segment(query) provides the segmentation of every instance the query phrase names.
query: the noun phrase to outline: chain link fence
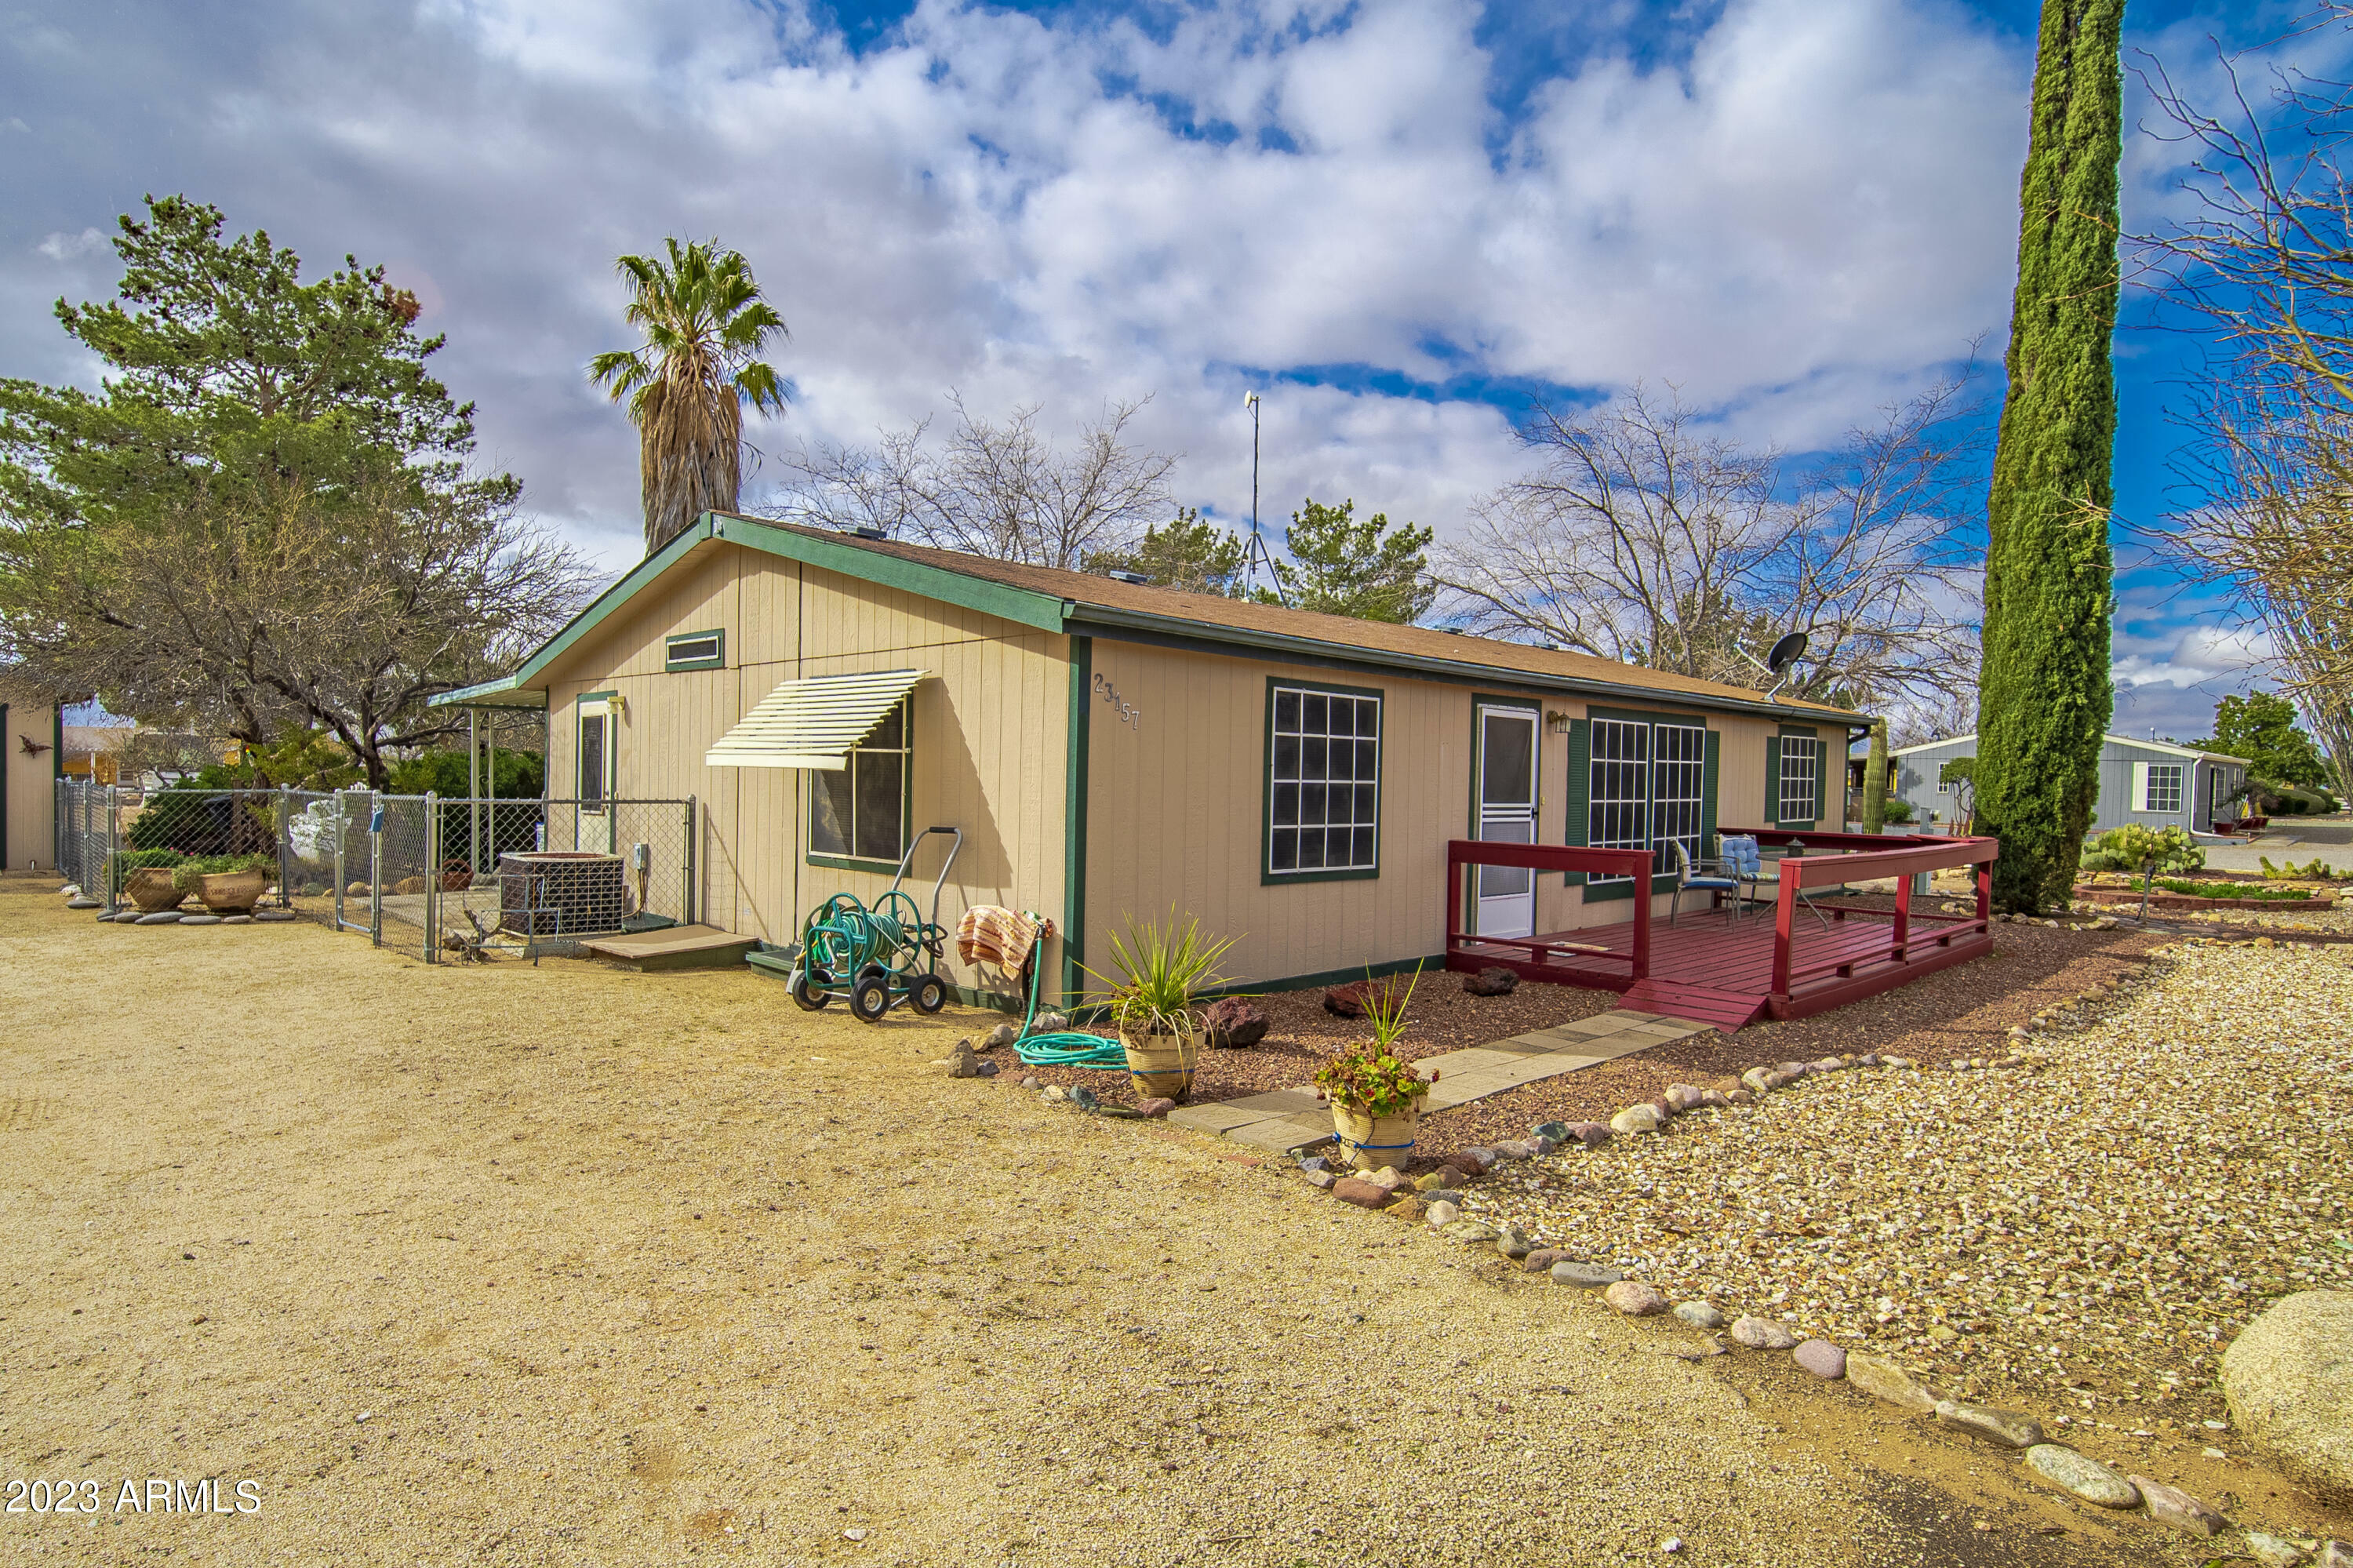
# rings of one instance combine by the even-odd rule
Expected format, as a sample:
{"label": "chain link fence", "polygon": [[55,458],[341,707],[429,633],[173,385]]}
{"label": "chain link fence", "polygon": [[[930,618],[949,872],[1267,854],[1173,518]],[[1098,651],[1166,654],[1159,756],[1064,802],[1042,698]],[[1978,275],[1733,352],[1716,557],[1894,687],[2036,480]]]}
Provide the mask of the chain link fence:
{"label": "chain link fence", "polygon": [[577,953],[588,938],[691,923],[696,919],[696,801],[472,800],[346,790],[149,789],[60,780],[58,786],[58,866],[103,906],[102,918],[135,918],[143,911],[178,908],[171,892],[206,873],[266,872],[262,906],[281,908],[431,963],[497,954]]}

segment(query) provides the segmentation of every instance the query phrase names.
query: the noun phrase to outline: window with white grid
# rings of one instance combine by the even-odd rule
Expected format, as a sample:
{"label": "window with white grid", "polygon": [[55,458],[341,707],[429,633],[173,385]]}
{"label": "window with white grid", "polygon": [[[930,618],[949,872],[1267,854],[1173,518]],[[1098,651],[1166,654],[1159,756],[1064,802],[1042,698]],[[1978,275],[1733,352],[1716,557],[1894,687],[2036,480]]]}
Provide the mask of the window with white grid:
{"label": "window with white grid", "polygon": [[[1649,849],[1651,726],[1649,723],[1597,718],[1592,720],[1587,845],[1597,848]],[[1630,880],[1595,874],[1588,878],[1590,885]]]}
{"label": "window with white grid", "polygon": [[1272,691],[1267,872],[1277,876],[1377,871],[1381,697],[1277,685]]}
{"label": "window with white grid", "polygon": [[1666,846],[1670,841],[1680,842],[1692,862],[1702,858],[1701,840],[1704,809],[1705,729],[1700,726],[1658,724],[1652,729],[1652,842],[1658,852],[1657,871],[1672,874],[1677,868]]}
{"label": "window with white grid", "polygon": [[1784,823],[1812,822],[1818,817],[1820,743],[1810,736],[1784,736],[1778,737],[1779,754],[1778,821]]}
{"label": "window with white grid", "polygon": [[2146,797],[2141,810],[2160,813],[2177,813],[2181,810],[2184,789],[2184,767],[2180,764],[2152,764],[2147,766]]}

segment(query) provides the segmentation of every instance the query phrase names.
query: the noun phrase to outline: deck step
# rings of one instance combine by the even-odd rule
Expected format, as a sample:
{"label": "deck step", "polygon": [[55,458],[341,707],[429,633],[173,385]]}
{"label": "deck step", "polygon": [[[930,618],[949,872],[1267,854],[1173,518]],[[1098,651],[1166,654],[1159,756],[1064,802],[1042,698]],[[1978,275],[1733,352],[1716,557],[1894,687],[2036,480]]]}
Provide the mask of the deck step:
{"label": "deck step", "polygon": [[1653,977],[1637,982],[1621,996],[1620,1006],[1710,1024],[1728,1034],[1754,1022],[1765,1012],[1767,999],[1759,994],[1725,991],[1687,982]]}

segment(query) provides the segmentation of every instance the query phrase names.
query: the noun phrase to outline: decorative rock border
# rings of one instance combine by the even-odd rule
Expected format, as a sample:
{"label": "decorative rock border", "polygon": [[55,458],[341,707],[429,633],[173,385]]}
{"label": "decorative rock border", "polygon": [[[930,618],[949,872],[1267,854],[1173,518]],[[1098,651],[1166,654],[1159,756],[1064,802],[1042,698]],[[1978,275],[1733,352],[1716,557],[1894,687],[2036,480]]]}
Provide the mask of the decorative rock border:
{"label": "decorative rock border", "polygon": [[[1915,1062],[1868,1054],[1758,1065],[1707,1089],[1682,1084],[1614,1115],[1609,1124],[1546,1122],[1531,1128],[1527,1139],[1460,1150],[1437,1171],[1412,1180],[1393,1169],[1344,1176],[1328,1160],[1312,1155],[1297,1161],[1308,1182],[1353,1204],[1426,1225],[1449,1239],[1471,1246],[1491,1245],[1526,1272],[1545,1274],[1554,1285],[1595,1292],[1621,1317],[1644,1318],[1664,1314],[1710,1335],[1696,1348],[1669,1351],[1694,1361],[1729,1353],[1714,1331],[1725,1328],[1723,1313],[1706,1300],[1671,1303],[1656,1287],[1612,1268],[1537,1246],[1525,1233],[1461,1217],[1461,1191],[1503,1162],[1552,1153],[1574,1140],[1593,1149],[1617,1137],[1661,1136],[1676,1116],[1702,1109],[1731,1111],[1815,1074],[1867,1068],[1914,1069]],[[1891,1358],[1846,1349],[1824,1339],[1801,1340],[1776,1319],[1743,1315],[1729,1325],[1728,1339],[1744,1348],[1789,1356],[1794,1364],[1821,1383],[1849,1382],[1878,1401],[2015,1455],[2039,1481],[2086,1503],[2112,1510],[2137,1510],[2149,1520],[2203,1538],[2234,1527],[2221,1513],[2178,1487],[2120,1471],[2070,1446],[2049,1440],[2040,1421],[2023,1413],[1945,1398]],[[2033,1027],[2013,1026],[2008,1055],[1955,1060],[1945,1070],[2034,1073],[2049,1059],[2027,1046],[2038,1032],[2085,1028],[2092,1012],[2116,999],[2123,985],[2103,983],[2034,1015]],[[2353,1568],[2353,1544],[2333,1540],[2291,1541],[2242,1528],[2249,1553],[2265,1565]],[[2182,946],[2279,946],[2264,936],[2240,944],[2197,937],[2146,953],[2126,978],[2140,978]]]}
{"label": "decorative rock border", "polygon": [[[2337,906],[2335,895],[2318,895],[2301,899],[2195,895],[2157,891],[2148,895],[2148,906],[2153,909],[2197,910],[2228,908],[2264,910],[2284,913],[2322,913]],[[2071,889],[2072,899],[2104,906],[2139,906],[2142,895],[2137,891],[2082,886]]]}

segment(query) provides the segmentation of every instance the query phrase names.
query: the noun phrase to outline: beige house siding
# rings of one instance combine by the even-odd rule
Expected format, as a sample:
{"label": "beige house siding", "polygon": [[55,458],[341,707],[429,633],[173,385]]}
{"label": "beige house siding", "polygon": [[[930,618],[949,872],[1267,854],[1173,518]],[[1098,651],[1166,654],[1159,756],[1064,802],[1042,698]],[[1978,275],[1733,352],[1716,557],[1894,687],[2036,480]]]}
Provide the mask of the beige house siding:
{"label": "beige house siding", "polygon": [[[1092,642],[1086,832],[1086,957],[1099,968],[1110,937],[1130,920],[1192,915],[1213,935],[1236,938],[1229,966],[1240,978],[1261,980],[1334,973],[1436,956],[1445,948],[1445,842],[1471,835],[1471,776],[1474,704],[1481,698],[1519,699],[1570,720],[1588,717],[1588,703],[1493,684],[1468,685],[1265,662],[1099,639]],[[1268,679],[1382,692],[1384,702],[1379,876],[1370,879],[1267,883],[1262,874]],[[1641,712],[1691,717],[1719,735],[1717,823],[1736,828],[1762,823],[1766,740],[1777,728],[1770,720],[1644,704]],[[1543,843],[1567,842],[1569,744],[1547,718],[1539,727],[1537,834]],[[1538,878],[1537,929],[1555,932],[1629,919],[1629,900],[1593,900],[1553,874]],[[1652,907],[1664,919],[1670,900],[1659,895]],[[1124,719],[1113,698],[1134,713]]]}
{"label": "beige house siding", "polygon": [[[1061,917],[1069,640],[917,596],[714,541],[696,548],[671,577],[549,666],[551,794],[575,789],[577,704],[590,694],[618,693],[624,711],[615,731],[615,794],[619,800],[696,797],[702,803],[698,913],[710,925],[781,943],[793,940],[808,908],[842,890],[871,903],[890,886],[890,874],[807,863],[809,779],[801,770],[706,768],[706,749],[779,683],[806,676],[911,667],[930,672],[913,694],[911,831],[936,824],[962,827],[965,840],[941,902],[941,919],[951,927],[972,904],[999,904]],[[726,669],[664,673],[667,636],[723,630]],[[919,853],[909,885],[925,904],[945,847],[935,839]],[[977,981],[951,954],[947,967],[964,985]]]}
{"label": "beige house siding", "polygon": [[54,817],[56,754],[52,748],[27,754],[24,742],[28,738],[35,747],[53,748],[56,741],[55,711],[48,706],[8,705],[5,735],[0,735],[0,768],[5,768],[5,853],[8,870],[46,869],[54,864],[55,835]]}

